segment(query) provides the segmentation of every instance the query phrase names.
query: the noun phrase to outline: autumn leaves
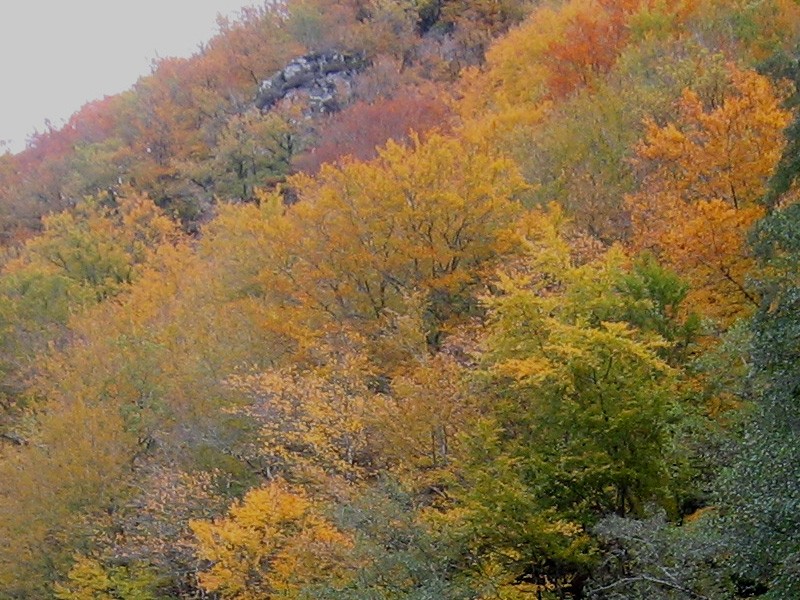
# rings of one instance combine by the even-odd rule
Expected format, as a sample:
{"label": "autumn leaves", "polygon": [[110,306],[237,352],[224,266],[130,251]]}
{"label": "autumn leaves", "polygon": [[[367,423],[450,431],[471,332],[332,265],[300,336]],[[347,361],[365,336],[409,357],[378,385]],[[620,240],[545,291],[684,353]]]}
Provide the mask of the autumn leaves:
{"label": "autumn leaves", "polygon": [[[126,185],[43,220],[41,233],[8,255],[0,279],[0,321],[5,364],[3,425],[23,442],[2,447],[0,506],[0,596],[83,598],[410,598],[493,599],[586,597],[617,563],[606,545],[652,510],[664,512],[677,533],[683,520],[703,521],[714,469],[725,460],[704,437],[730,427],[747,364],[742,324],[762,300],[752,278],[770,276],[775,289],[791,288],[795,267],[790,249],[759,267],[747,239],[754,224],[762,222],[761,235],[788,235],[781,204],[762,201],[782,152],[788,119],[782,84],[752,70],[753,61],[792,38],[797,6],[779,2],[732,8],[717,2],[602,2],[576,0],[533,8],[510,2],[380,2],[367,8],[412,51],[410,19],[423,12],[429,28],[440,10],[456,42],[476,48],[531,8],[531,18],[489,48],[485,65],[463,72],[455,99],[441,97],[442,85],[402,84],[417,97],[381,97],[394,78],[423,79],[423,50],[402,69],[384,55],[369,73],[378,92],[319,127],[335,134],[304,173],[287,176],[294,133],[284,115],[225,114],[220,90],[249,79],[282,58],[285,29],[256,10],[210,45],[196,72],[185,63],[164,61],[158,77],[138,87],[135,148],[150,147],[147,159],[130,170],[154,199]],[[323,40],[314,39],[332,3],[293,4],[291,27],[311,44],[354,37],[341,6]],[[231,200],[216,204],[214,217],[190,236],[170,218],[197,209],[185,184]],[[116,164],[119,139],[84,147],[77,162]],[[780,328],[792,318],[780,295],[765,309]],[[118,127],[97,117],[92,137]],[[722,379],[709,364],[739,365]],[[770,40],[744,34],[769,23]],[[91,169],[74,177],[106,181]],[[385,122],[359,125],[384,110]],[[424,134],[406,132],[416,118]],[[620,573],[644,566],[620,562]]]}
{"label": "autumn leaves", "polygon": [[640,191],[627,197],[633,226],[633,243],[636,248],[653,250],[692,283],[691,297],[707,314],[727,321],[752,311],[759,304],[755,292],[747,288],[746,278],[753,266],[746,240],[747,233],[765,211],[762,201],[768,179],[781,155],[785,142],[781,132],[789,124],[790,113],[781,107],[775,91],[767,79],[757,74],[729,66],[730,88],[717,103],[706,105],[696,93],[685,90],[678,105],[678,121],[661,126],[648,122],[646,137],[637,150],[640,166],[645,172]]}

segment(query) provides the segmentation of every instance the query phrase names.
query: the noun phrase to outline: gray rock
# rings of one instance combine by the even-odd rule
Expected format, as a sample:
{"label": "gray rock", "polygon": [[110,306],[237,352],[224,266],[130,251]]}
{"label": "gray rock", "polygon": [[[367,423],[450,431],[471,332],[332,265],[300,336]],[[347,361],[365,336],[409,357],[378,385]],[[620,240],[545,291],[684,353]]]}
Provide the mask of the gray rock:
{"label": "gray rock", "polygon": [[330,112],[338,109],[338,95],[343,90],[350,91],[353,76],[367,66],[367,62],[362,56],[338,52],[326,52],[303,56],[292,60],[282,69],[261,83],[255,102],[256,106],[262,110],[267,110],[283,99],[297,96],[301,93],[307,94],[311,111],[317,112]]}

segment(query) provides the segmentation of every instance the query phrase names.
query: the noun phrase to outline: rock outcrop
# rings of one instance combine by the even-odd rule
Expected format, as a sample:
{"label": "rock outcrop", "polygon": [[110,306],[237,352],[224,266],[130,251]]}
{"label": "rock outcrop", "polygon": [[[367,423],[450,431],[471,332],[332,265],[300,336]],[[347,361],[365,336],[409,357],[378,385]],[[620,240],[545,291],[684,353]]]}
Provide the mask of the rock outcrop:
{"label": "rock outcrop", "polygon": [[291,61],[282,69],[261,84],[255,103],[260,110],[267,110],[280,101],[301,94],[307,97],[310,112],[315,113],[335,112],[345,96],[349,95],[354,76],[367,65],[363,57],[339,52],[326,52],[302,56]]}

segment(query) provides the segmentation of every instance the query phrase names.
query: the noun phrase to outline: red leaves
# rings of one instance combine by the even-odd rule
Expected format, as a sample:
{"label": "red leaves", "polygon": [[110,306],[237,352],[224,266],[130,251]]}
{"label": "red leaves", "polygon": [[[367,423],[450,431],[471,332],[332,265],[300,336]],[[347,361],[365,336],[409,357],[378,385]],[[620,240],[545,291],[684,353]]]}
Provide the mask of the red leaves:
{"label": "red leaves", "polygon": [[319,135],[322,141],[317,147],[296,159],[295,166],[302,171],[315,174],[324,163],[334,163],[346,156],[362,160],[369,160],[377,156],[377,148],[384,145],[389,139],[400,141],[406,140],[411,130],[423,133],[435,127],[446,126],[451,111],[444,101],[431,94],[413,92],[407,95],[378,100],[372,103],[358,102],[332,117],[325,125]]}

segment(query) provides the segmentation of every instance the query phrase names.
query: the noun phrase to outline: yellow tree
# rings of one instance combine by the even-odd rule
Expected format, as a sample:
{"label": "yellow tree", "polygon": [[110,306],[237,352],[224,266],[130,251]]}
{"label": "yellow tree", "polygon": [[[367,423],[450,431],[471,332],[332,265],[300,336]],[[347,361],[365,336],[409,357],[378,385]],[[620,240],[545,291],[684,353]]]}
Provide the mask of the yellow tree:
{"label": "yellow tree", "polygon": [[173,243],[178,239],[177,227],[147,198],[128,189],[110,206],[94,198],[87,199],[72,210],[48,216],[43,219],[44,229],[41,235],[28,241],[21,256],[5,266],[6,279],[19,279],[21,288],[28,289],[23,281],[37,277],[63,280],[68,291],[67,296],[73,306],[96,302],[117,294],[138,277],[142,267],[162,244]]}
{"label": "yellow tree", "polygon": [[651,0],[570,0],[559,4],[541,3],[521,25],[496,42],[487,52],[485,68],[468,68],[462,76],[460,88],[462,95],[458,108],[465,117],[483,122],[486,134],[494,137],[512,134],[521,127],[535,125],[552,103],[599,81],[614,66],[627,43],[635,16],[658,3],[667,14],[672,15],[677,9],[675,0],[656,3]]}
{"label": "yellow tree", "polygon": [[640,190],[627,198],[633,225],[633,244],[636,248],[653,250],[693,284],[692,301],[705,314],[727,321],[752,309],[758,301],[745,285],[745,278],[752,265],[745,240],[748,229],[765,212],[759,202],[765,191],[766,182],[780,157],[784,142],[782,132],[789,121],[790,114],[780,106],[780,98],[768,80],[752,71],[741,70],[730,65],[730,91],[719,104],[706,106],[695,92],[685,91],[678,105],[678,120],[663,126],[648,121],[646,138],[637,149],[638,161],[645,171]]}
{"label": "yellow tree", "polygon": [[453,138],[433,134],[423,142],[415,137],[408,147],[389,142],[374,162],[350,162],[338,168],[326,165],[316,179],[300,175],[289,182],[301,199],[276,226],[273,272],[265,272],[265,286],[284,293],[289,306],[305,308],[331,322],[378,320],[388,309],[404,314],[408,298],[418,292],[424,294],[432,320],[441,325],[469,303],[470,294],[486,266],[515,248],[510,232],[520,209],[515,197],[525,186],[512,162]]}
{"label": "yellow tree", "polygon": [[[171,556],[180,560],[184,552],[177,533],[180,524],[175,514],[159,517],[151,507],[167,486],[148,475],[153,462],[164,461],[174,470],[176,461],[200,469],[225,468],[224,476],[242,482],[249,466],[239,458],[243,443],[242,420],[223,411],[236,392],[222,382],[240,363],[259,364],[264,355],[272,356],[269,322],[263,299],[249,296],[248,266],[238,260],[240,252],[258,243],[258,228],[238,237],[241,247],[231,249],[227,235],[246,233],[233,206],[215,232],[202,241],[199,255],[186,245],[160,247],[146,264],[137,265],[135,281],[112,299],[69,315],[70,344],[65,340],[36,357],[38,376],[33,389],[40,401],[36,419],[26,423],[29,444],[1,449],[0,476],[9,487],[0,496],[0,587],[17,593],[50,598],[48,584],[66,573],[72,553],[86,551],[90,537],[105,541],[103,531],[112,519],[119,534],[114,552],[138,555],[147,551],[160,566]],[[148,547],[139,538],[141,525],[156,517],[174,527],[149,533]],[[239,271],[227,269],[233,263]]]}
{"label": "yellow tree", "polygon": [[375,372],[368,359],[363,340],[356,334],[344,335],[329,335],[319,340],[305,364],[296,364],[252,374],[231,377],[229,381],[232,387],[251,399],[251,404],[244,412],[261,425],[261,452],[265,473],[271,477],[280,472],[299,478],[316,480],[321,476],[340,476],[350,480],[358,479],[367,473],[372,461],[367,433],[366,416],[375,393],[368,384]]}
{"label": "yellow tree", "polygon": [[7,597],[52,597],[48,585],[67,569],[74,549],[84,544],[97,530],[105,525],[113,508],[126,491],[130,478],[130,458],[136,451],[136,435],[126,430],[123,418],[119,414],[75,397],[41,412],[36,424],[39,430],[27,445],[0,449],[0,478],[5,483],[0,498],[0,586]]}
{"label": "yellow tree", "polygon": [[318,508],[304,493],[277,480],[265,486],[252,490],[230,508],[228,516],[214,521],[195,521],[190,524],[197,540],[197,555],[211,565],[199,575],[200,584],[206,591],[216,593],[225,600],[268,600],[274,598],[298,598],[303,587],[320,581],[345,583],[348,575],[347,557],[353,542],[321,515]]}
{"label": "yellow tree", "polygon": [[375,395],[366,418],[374,451],[381,466],[389,470],[406,484],[416,489],[435,490],[448,480],[451,469],[457,463],[463,439],[476,412],[476,404],[467,383],[469,368],[476,361],[477,347],[475,325],[465,325],[450,331],[438,353],[432,353],[428,350],[423,306],[412,304],[412,310],[406,315],[392,314],[387,315],[381,337],[373,347],[372,353],[386,377],[381,393]]}

